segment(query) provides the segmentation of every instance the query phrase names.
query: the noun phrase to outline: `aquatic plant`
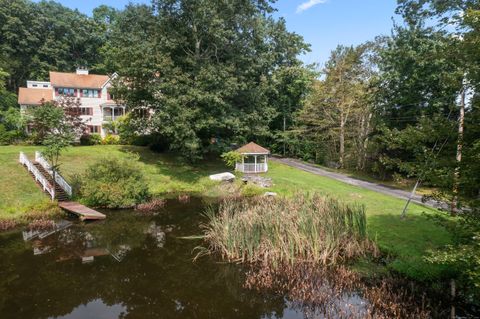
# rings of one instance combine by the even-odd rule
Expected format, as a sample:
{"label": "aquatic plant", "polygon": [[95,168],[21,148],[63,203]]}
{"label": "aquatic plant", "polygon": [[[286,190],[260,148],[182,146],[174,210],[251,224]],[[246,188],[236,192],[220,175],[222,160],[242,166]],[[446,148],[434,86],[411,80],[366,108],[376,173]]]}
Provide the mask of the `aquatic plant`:
{"label": "aquatic plant", "polygon": [[0,222],[0,231],[6,231],[15,228],[17,225],[17,221],[13,219],[1,219]]}
{"label": "aquatic plant", "polygon": [[47,230],[55,228],[56,224],[54,220],[43,218],[39,218],[41,219],[36,219],[31,221],[27,226],[27,229],[30,230]]}
{"label": "aquatic plant", "polygon": [[166,202],[164,199],[159,198],[155,198],[149,201],[150,202],[140,204],[136,206],[135,210],[143,214],[146,214],[151,213],[157,211],[165,206]]}
{"label": "aquatic plant", "polygon": [[[406,318],[419,319],[432,317],[432,307],[423,294],[421,289],[405,288],[413,285],[396,278],[383,278],[377,281],[367,282],[361,278],[358,274],[344,266],[339,266],[331,268],[323,267],[318,267],[312,264],[305,263],[292,265],[283,265],[280,270],[262,264],[254,265],[247,274],[245,284],[246,288],[263,292],[267,291],[284,295],[292,303],[293,307],[298,309],[309,317],[353,319],[354,318]],[[443,318],[445,313],[437,314]]]}
{"label": "aquatic plant", "polygon": [[190,200],[190,195],[188,194],[182,194],[178,196],[178,201],[182,203],[188,203]]}
{"label": "aquatic plant", "polygon": [[212,208],[207,211],[208,223],[204,225],[205,237],[209,247],[199,253],[218,252],[227,260],[241,262],[270,264],[274,266],[286,263],[290,264],[305,262],[326,265],[332,265],[371,253],[376,254],[376,247],[367,237],[366,215],[364,207],[359,205],[346,205],[337,200],[314,193],[312,194],[297,194],[291,198],[260,198],[236,200],[232,199],[227,199],[221,202],[217,210]]}

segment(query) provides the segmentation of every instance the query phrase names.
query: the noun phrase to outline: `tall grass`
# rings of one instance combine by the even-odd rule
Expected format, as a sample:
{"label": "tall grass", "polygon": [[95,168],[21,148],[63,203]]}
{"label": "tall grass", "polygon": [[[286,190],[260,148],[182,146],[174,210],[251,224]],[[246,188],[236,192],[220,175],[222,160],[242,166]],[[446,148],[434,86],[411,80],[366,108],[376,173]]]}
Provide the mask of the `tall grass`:
{"label": "tall grass", "polygon": [[220,203],[218,211],[212,208],[207,213],[209,221],[205,226],[205,237],[209,245],[209,251],[219,253],[227,260],[240,262],[269,264],[274,266],[287,263],[292,265],[301,262],[316,263],[326,265],[333,265],[372,252],[376,252],[375,246],[366,237],[367,230],[365,208],[358,205],[349,206],[336,200],[314,193],[312,194],[298,194],[292,198],[227,199]]}

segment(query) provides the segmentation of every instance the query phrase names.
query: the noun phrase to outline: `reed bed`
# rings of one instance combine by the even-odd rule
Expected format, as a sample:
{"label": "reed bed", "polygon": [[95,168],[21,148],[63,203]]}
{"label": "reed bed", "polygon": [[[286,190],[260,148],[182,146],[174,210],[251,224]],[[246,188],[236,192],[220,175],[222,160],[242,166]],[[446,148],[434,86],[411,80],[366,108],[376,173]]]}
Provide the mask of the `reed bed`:
{"label": "reed bed", "polygon": [[365,208],[359,205],[347,205],[331,198],[312,193],[313,194],[297,194],[292,198],[226,199],[220,203],[218,210],[212,208],[208,210],[207,214],[209,221],[205,226],[205,237],[209,245],[208,251],[220,253],[226,260],[238,262],[267,264],[273,266],[301,263],[305,262],[324,265],[334,265],[370,253],[376,253],[375,245],[367,239],[367,230]]}
{"label": "reed bed", "polygon": [[139,214],[146,215],[155,215],[159,210],[165,206],[166,202],[166,200],[159,198],[154,198],[148,202],[140,204],[137,205],[135,209]]}

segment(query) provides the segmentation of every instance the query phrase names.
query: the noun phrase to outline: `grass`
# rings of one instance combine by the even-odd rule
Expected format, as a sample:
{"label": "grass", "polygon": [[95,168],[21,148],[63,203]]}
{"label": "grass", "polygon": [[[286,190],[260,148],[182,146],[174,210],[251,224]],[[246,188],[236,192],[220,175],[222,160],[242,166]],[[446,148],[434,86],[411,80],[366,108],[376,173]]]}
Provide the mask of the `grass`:
{"label": "grass", "polygon": [[[438,266],[429,264],[423,260],[429,250],[434,250],[452,242],[452,236],[446,229],[435,223],[429,216],[436,214],[436,210],[414,204],[410,206],[406,220],[401,220],[399,216],[404,204],[402,200],[306,172],[277,163],[269,163],[270,171],[265,175],[273,179],[274,185],[270,190],[283,195],[291,196],[300,191],[313,191],[320,192],[348,203],[356,202],[365,205],[368,225],[368,236],[376,241],[381,251],[389,255],[389,259],[385,261],[388,267],[414,278],[421,279],[438,278],[444,269]],[[122,156],[129,152],[138,153],[140,164],[146,174],[150,190],[154,193],[163,195],[187,193],[206,194],[216,197],[215,184],[208,179],[209,174],[221,172],[227,170],[219,160],[204,161],[193,166],[172,155],[154,153],[145,148],[117,146],[83,146],[69,148],[61,158],[62,163],[61,170],[67,179],[75,173],[82,173],[88,165],[103,157]],[[0,218],[14,218],[20,216],[39,203],[44,203],[49,200],[34,183],[25,169],[18,164],[18,153],[23,150],[31,158],[38,147],[28,146],[0,146]]]}
{"label": "grass", "polygon": [[[68,148],[61,157],[61,174],[70,182],[75,174],[82,174],[89,165],[102,158],[109,157],[126,157],[128,153],[136,153],[139,157],[139,164],[144,172],[152,194],[166,196],[175,196],[182,193],[197,194],[201,195],[208,192],[211,197],[216,195],[211,189],[216,184],[208,179],[208,175],[225,171],[226,169],[220,160],[213,160],[201,162],[194,166],[183,161],[182,159],[169,154],[160,154],[152,152],[147,148],[142,147],[109,145],[110,146],[82,146]],[[32,209],[33,206],[49,202],[48,198],[32,180],[32,178],[18,162],[19,151],[25,152],[30,159],[34,159],[34,152],[42,149],[37,146],[0,146],[0,219],[17,218]]]}
{"label": "grass", "polygon": [[366,217],[364,207],[357,205],[345,205],[334,199],[321,196],[315,193],[309,194],[300,193],[290,198],[285,197],[261,199],[227,199],[220,203],[218,215],[215,209],[211,209],[208,215],[210,220],[206,226],[206,239],[212,252],[219,252],[226,260],[275,266],[282,266],[286,264],[308,263],[326,265],[334,265],[361,256],[365,256],[369,252],[375,252],[375,248],[366,236]]}

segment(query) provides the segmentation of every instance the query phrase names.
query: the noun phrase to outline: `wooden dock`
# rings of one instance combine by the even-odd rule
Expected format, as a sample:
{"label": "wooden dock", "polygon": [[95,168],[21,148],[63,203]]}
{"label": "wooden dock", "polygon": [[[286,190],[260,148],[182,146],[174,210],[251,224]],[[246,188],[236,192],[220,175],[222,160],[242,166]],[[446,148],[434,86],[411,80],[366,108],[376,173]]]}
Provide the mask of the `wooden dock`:
{"label": "wooden dock", "polygon": [[101,220],[106,218],[106,215],[103,214],[76,202],[66,201],[62,201],[64,202],[59,202],[58,205],[63,209],[71,213],[75,214],[79,216],[81,220]]}

